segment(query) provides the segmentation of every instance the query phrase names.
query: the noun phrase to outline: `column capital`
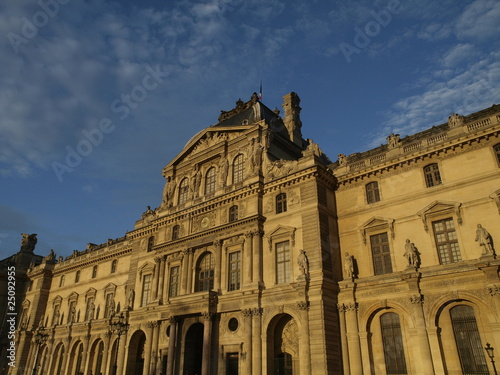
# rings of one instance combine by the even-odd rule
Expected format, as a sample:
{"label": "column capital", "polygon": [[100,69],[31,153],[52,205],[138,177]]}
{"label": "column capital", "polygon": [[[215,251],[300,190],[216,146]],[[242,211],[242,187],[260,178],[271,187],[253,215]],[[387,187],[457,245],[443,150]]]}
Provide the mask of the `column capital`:
{"label": "column capital", "polygon": [[344,311],[357,311],[358,309],[358,303],[356,302],[348,302],[350,303],[344,304]]}
{"label": "column capital", "polygon": [[496,284],[494,285],[492,285],[488,286],[488,291],[489,293],[492,297],[496,295],[500,294],[500,285]]}
{"label": "column capital", "polygon": [[252,315],[255,316],[259,316],[263,314],[263,308],[252,308],[251,311]]}
{"label": "column capital", "polygon": [[160,263],[163,259],[164,261],[164,256],[156,256],[154,259],[156,263]]}
{"label": "column capital", "polygon": [[413,304],[423,304],[424,300],[424,299],[423,295],[419,294],[416,294],[409,297],[409,301]]}
{"label": "column capital", "polygon": [[158,327],[158,321],[150,321],[146,323],[146,327],[149,328],[154,328]]}
{"label": "column capital", "polygon": [[178,318],[174,316],[170,316],[168,319],[170,324],[175,324],[178,320]]}
{"label": "column capital", "polygon": [[300,301],[296,303],[298,304],[297,305],[299,309],[300,310],[305,310],[305,311],[309,310],[309,302],[307,301]]}
{"label": "column capital", "polygon": [[253,231],[246,231],[248,232],[244,232],[246,233],[244,234],[246,238],[252,238],[254,234]]}
{"label": "column capital", "polygon": [[202,315],[204,320],[211,320],[213,318],[214,314],[210,312],[203,312]]}
{"label": "column capital", "polygon": [[252,310],[250,309],[245,309],[241,310],[241,311],[244,317],[248,317],[252,315]]}

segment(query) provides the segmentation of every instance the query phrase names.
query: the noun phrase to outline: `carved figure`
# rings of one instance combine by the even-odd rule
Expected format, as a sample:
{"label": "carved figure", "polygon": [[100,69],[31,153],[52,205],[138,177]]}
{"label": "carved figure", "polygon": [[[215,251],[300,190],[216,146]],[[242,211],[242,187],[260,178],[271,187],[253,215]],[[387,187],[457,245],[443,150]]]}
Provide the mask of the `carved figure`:
{"label": "carved figure", "polygon": [[346,279],[348,279],[352,280],[354,277],[354,264],[353,257],[347,252],[345,253],[344,262],[344,269],[346,277]]}
{"label": "carved figure", "polygon": [[129,291],[128,295],[127,304],[128,308],[131,309],[133,308],[134,302],[135,292],[133,288],[132,287]]}
{"label": "carved figure", "polygon": [[411,243],[409,239],[407,239],[405,245],[405,251],[404,256],[406,257],[407,261],[407,267],[413,267],[417,268],[417,264],[418,260],[416,249],[413,243]]}
{"label": "carved figure", "polygon": [[491,236],[488,231],[484,228],[483,228],[481,224],[477,224],[476,236],[475,240],[477,243],[478,241],[480,246],[483,246],[483,250],[482,254],[484,255],[489,254],[493,254],[494,250],[492,244],[492,240]]}
{"label": "carved figure", "polygon": [[452,113],[451,114],[448,118],[448,125],[451,127],[455,127],[460,126],[464,124],[464,117],[458,114]]}
{"label": "carved figure", "polygon": [[194,196],[194,197],[198,197],[199,192],[199,188],[201,184],[202,175],[199,169],[199,165],[197,163],[194,168],[194,175],[192,179],[193,185],[192,184],[192,189]]}
{"label": "carved figure", "polygon": [[226,157],[224,156],[222,156],[220,161],[219,164],[219,169],[221,177],[221,186],[224,187],[226,186],[227,179],[228,173],[229,163]]}
{"label": "carved figure", "polygon": [[400,140],[400,136],[401,135],[392,133],[385,139],[387,139],[389,148],[394,148],[398,147]]}
{"label": "carved figure", "polygon": [[250,152],[250,169],[254,172],[259,169],[262,161],[262,158],[263,148],[261,144],[257,142],[256,138],[252,138],[251,140],[250,147],[251,147]]}
{"label": "carved figure", "polygon": [[74,323],[76,320],[76,308],[73,304],[70,309],[68,320],[68,323]]}
{"label": "carved figure", "polygon": [[20,251],[32,252],[35,248],[37,241],[37,237],[36,239],[37,234],[30,234],[22,233],[21,247]]}
{"label": "carved figure", "polygon": [[109,318],[114,316],[116,312],[116,307],[115,303],[114,298],[110,298],[108,304],[108,316]]}
{"label": "carved figure", "polygon": [[338,154],[338,158],[340,166],[346,165],[347,163],[347,156],[344,154]]}
{"label": "carved figure", "polygon": [[88,307],[87,312],[87,320],[92,320],[94,317],[95,309],[95,305],[93,301],[91,301]]}
{"label": "carved figure", "polygon": [[51,249],[49,254],[45,257],[44,258],[43,260],[46,261],[54,261],[55,259],[55,253],[53,249]]}
{"label": "carved figure", "polygon": [[298,256],[297,262],[302,275],[308,275],[309,273],[309,265],[307,256],[304,250],[302,249],[301,248],[300,253]]}

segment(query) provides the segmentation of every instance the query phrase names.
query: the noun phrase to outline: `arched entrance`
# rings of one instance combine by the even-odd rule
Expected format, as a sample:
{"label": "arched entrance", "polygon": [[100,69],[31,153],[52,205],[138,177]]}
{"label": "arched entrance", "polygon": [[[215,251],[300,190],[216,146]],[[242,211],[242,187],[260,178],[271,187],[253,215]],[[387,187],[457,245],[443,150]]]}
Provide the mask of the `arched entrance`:
{"label": "arched entrance", "polygon": [[89,360],[89,369],[93,375],[99,375],[103,373],[102,364],[103,356],[104,344],[102,340],[96,340],[93,344],[91,348]]}
{"label": "arched entrance", "polygon": [[298,372],[299,368],[299,346],[298,327],[293,317],[287,314],[279,314],[271,320],[267,330],[268,373],[279,375],[292,375]]}
{"label": "arched entrance", "polygon": [[68,368],[68,374],[73,375],[78,375],[81,371],[82,360],[83,354],[83,344],[81,341],[77,341],[74,345],[71,351],[70,358],[69,356],[70,362]]}
{"label": "arched entrance", "polygon": [[196,374],[201,374],[202,369],[203,341],[203,337],[204,325],[201,323],[196,323],[190,326],[186,334],[184,350],[184,359],[183,374],[195,375]]}
{"label": "arched entrance", "polygon": [[51,367],[50,374],[61,374],[63,370],[62,367],[63,360],[65,351],[63,343],[59,343],[55,349],[52,361],[53,361]]}
{"label": "arched entrance", "polygon": [[[128,357],[127,370],[126,375],[142,375],[143,373],[144,365],[146,334],[140,330],[134,333],[131,338],[129,344]],[[120,343],[121,346],[125,343]]]}

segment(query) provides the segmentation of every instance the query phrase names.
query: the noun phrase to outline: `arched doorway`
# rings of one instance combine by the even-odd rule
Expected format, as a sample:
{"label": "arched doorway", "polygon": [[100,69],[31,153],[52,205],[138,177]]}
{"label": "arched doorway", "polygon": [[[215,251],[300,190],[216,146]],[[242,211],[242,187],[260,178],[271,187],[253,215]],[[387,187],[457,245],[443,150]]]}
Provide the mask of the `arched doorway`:
{"label": "arched doorway", "polygon": [[50,374],[61,374],[63,370],[62,367],[64,355],[65,351],[64,346],[61,342],[56,347],[54,351],[53,360],[51,367]]}
{"label": "arched doorway", "polygon": [[99,375],[103,372],[102,365],[104,345],[103,341],[99,339],[94,342],[91,348],[89,360],[89,369],[93,375]]}
{"label": "arched doorway", "polygon": [[268,373],[279,375],[292,375],[298,372],[299,368],[299,345],[298,328],[296,322],[293,317],[287,314],[278,314],[270,323],[267,330]]}
{"label": "arched doorway", "polygon": [[[142,375],[144,367],[145,348],[146,336],[143,331],[139,330],[134,333],[131,338],[129,344],[128,356],[127,371],[127,375]],[[119,344],[122,345],[122,343]]]}
{"label": "arched doorway", "polygon": [[68,369],[68,374],[71,375],[78,375],[81,371],[82,360],[83,354],[83,344],[81,341],[77,341],[74,345],[71,351],[71,353],[69,359],[70,361]]}
{"label": "arched doorway", "polygon": [[184,350],[184,359],[183,374],[187,374],[192,375],[197,374],[201,374],[202,369],[203,341],[203,337],[204,325],[201,323],[196,323],[190,326],[186,334]]}

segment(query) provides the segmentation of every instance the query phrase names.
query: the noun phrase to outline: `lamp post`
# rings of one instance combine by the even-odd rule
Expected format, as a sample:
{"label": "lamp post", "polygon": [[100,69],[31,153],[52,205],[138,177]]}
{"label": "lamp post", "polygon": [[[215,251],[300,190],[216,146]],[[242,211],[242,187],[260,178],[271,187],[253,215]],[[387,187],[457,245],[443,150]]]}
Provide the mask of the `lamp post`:
{"label": "lamp post", "polygon": [[47,339],[48,335],[48,334],[44,333],[45,331],[43,327],[41,327],[37,329],[35,336],[34,336],[37,347],[35,355],[34,366],[32,372],[33,375],[36,375],[37,371],[37,367],[39,354],[41,346],[44,344]]}
{"label": "lamp post", "polygon": [[487,354],[491,361],[493,367],[494,373],[494,375],[498,375],[497,372],[494,359],[494,348],[488,343],[486,343],[486,347],[484,349],[486,350]]}
{"label": "lamp post", "polygon": [[112,334],[117,334],[117,343],[115,356],[114,360],[113,371],[113,375],[117,375],[117,366],[119,347],[120,342],[120,338],[122,334],[128,331],[130,325],[126,321],[125,317],[122,312],[119,316],[113,316],[110,320],[110,330]]}

